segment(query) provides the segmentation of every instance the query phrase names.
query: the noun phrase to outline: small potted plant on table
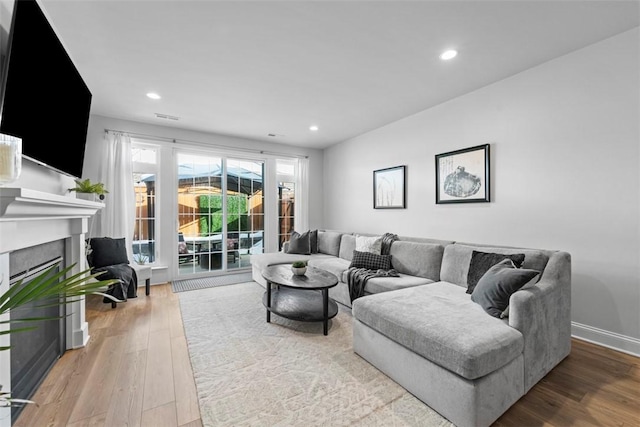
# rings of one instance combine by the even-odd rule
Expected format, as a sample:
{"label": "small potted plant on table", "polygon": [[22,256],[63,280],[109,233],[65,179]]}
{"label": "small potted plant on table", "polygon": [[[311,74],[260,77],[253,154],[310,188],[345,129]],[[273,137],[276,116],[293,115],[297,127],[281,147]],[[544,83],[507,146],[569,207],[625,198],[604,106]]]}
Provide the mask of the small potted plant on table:
{"label": "small potted plant on table", "polygon": [[292,263],[292,267],[291,268],[294,275],[303,275],[306,273],[307,267],[306,261],[296,261]]}

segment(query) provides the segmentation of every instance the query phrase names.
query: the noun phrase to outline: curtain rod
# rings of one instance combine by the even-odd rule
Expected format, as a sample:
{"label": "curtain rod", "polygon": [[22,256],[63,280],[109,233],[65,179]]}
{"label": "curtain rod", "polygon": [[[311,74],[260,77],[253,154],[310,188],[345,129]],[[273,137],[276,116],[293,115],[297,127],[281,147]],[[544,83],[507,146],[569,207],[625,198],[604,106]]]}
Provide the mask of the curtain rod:
{"label": "curtain rod", "polygon": [[222,148],[232,150],[254,153],[281,156],[302,158],[309,159],[308,155],[274,152],[240,147],[218,144],[211,144],[198,141],[189,140],[172,138],[126,131],[109,129],[105,128],[105,132],[122,133],[135,137],[144,138],[175,143],[181,142],[198,145],[203,147],[212,148]]}

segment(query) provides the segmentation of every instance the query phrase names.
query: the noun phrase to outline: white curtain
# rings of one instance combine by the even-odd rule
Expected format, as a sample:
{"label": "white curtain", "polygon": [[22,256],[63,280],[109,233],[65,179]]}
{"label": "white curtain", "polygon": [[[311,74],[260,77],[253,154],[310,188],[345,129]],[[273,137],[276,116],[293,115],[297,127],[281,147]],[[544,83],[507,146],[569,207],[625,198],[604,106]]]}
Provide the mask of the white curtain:
{"label": "white curtain", "polygon": [[309,229],[309,162],[308,158],[299,158],[297,164],[296,172],[295,191],[294,226],[295,229],[301,233]]}
{"label": "white curtain", "polygon": [[131,141],[129,135],[119,132],[106,131],[99,171],[99,182],[103,182],[108,192],[104,198],[105,207],[101,211],[100,232],[103,237],[125,238],[129,260],[133,260],[132,246],[135,221],[135,196],[131,155]]}

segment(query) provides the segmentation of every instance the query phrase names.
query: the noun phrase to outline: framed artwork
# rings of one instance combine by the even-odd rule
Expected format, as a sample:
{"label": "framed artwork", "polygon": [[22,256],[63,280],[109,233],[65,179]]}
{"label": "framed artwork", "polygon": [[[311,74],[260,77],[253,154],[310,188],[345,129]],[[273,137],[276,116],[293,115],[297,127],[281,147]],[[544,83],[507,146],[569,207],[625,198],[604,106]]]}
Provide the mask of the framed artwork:
{"label": "framed artwork", "polygon": [[374,205],[374,209],[388,209],[405,208],[406,200],[406,187],[405,183],[406,173],[406,166],[396,166],[396,167],[374,170],[373,175]]}
{"label": "framed artwork", "polygon": [[488,144],[473,147],[436,155],[435,159],[436,167],[436,204],[457,203],[490,202],[490,167],[489,154],[490,148]]}

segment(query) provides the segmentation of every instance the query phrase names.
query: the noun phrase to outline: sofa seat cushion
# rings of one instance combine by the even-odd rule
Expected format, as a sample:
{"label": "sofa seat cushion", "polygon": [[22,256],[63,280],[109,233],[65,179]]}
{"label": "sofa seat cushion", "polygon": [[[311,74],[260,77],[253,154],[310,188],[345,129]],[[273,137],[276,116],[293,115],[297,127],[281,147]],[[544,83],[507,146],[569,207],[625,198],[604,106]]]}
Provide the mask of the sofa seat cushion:
{"label": "sofa seat cushion", "polygon": [[250,263],[261,271],[265,268],[272,265],[287,264],[293,263],[295,261],[308,261],[312,259],[329,258],[336,258],[326,254],[313,254],[309,255],[297,254],[292,254],[281,252],[272,253],[254,254],[250,256]]}
{"label": "sofa seat cushion", "polygon": [[344,259],[332,256],[319,256],[311,258],[308,262],[309,266],[321,269],[329,272],[335,275],[339,280],[342,276],[344,271],[348,269],[350,262]]}
{"label": "sofa seat cushion", "polygon": [[434,363],[470,380],[482,377],[506,365],[523,352],[524,340],[521,333],[508,325],[505,321],[488,315],[479,305],[472,302],[464,288],[447,282],[437,282],[431,284],[365,296],[354,301],[352,309],[353,316],[370,327]]}
{"label": "sofa seat cushion", "polygon": [[[385,292],[395,290],[432,283],[434,283],[432,280],[421,277],[413,276],[399,273],[399,277],[375,277],[368,280],[365,287],[365,294],[373,294],[381,292]],[[342,277],[346,280],[346,271]]]}

